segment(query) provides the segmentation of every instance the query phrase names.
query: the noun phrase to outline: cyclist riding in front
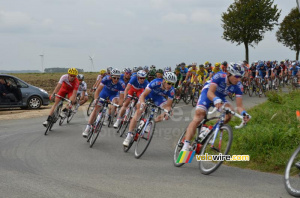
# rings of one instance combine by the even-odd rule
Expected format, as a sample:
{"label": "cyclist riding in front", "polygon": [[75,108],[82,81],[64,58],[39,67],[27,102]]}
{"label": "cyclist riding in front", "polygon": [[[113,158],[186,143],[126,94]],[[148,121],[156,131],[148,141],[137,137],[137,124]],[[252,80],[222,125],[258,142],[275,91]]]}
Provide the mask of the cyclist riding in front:
{"label": "cyclist riding in front", "polygon": [[[150,83],[148,85],[144,91],[141,95],[137,104],[137,109],[134,115],[134,116],[130,122],[129,129],[127,136],[123,143],[123,145],[128,147],[128,146],[130,142],[133,137],[133,132],[136,126],[137,121],[140,117],[144,109],[145,105],[145,101],[148,99],[152,99],[155,105],[170,111],[172,107],[171,107],[175,93],[173,86],[176,82],[177,78],[175,74],[171,72],[166,72],[163,77],[163,79],[156,79],[154,80]],[[166,112],[164,112],[156,118],[155,121],[158,122],[162,121],[164,117],[166,114]],[[167,121],[168,117],[166,117]],[[168,99],[164,98],[167,97]]]}
{"label": "cyclist riding in front", "polygon": [[[218,109],[222,107],[222,102],[227,107],[233,109],[232,105],[227,101],[225,97],[226,97],[228,93],[236,93],[236,103],[238,110],[244,117],[244,121],[248,122],[250,117],[244,109],[242,102],[242,85],[240,81],[241,78],[244,74],[244,70],[240,65],[231,63],[228,67],[228,73],[220,72],[213,76],[212,80],[207,82],[204,87],[201,93],[196,109],[193,119],[189,125],[186,132],[184,145],[181,151],[190,151],[191,149],[190,143],[195,134],[197,127],[205,117],[210,106],[214,106]],[[228,123],[231,119],[231,115],[226,115],[224,123]]]}
{"label": "cyclist riding in front", "polygon": [[88,99],[87,86],[86,82],[82,81],[84,80],[84,76],[83,74],[79,74],[77,77],[79,81],[79,86],[78,90],[77,95],[80,95],[79,104],[76,104],[79,106],[80,104],[80,106],[87,102]]}
{"label": "cyclist riding in front", "polygon": [[[77,91],[79,86],[79,82],[77,78],[78,72],[79,71],[75,68],[72,68],[68,69],[68,74],[62,75],[57,85],[52,94],[52,98],[51,96],[52,99],[56,93],[57,94],[62,97],[65,97],[65,95],[68,95],[68,98],[72,101],[73,105],[76,101]],[[43,126],[47,127],[48,124],[52,117],[51,117],[56,107],[61,100],[63,98],[56,96],[54,105],[52,106],[48,117],[46,121],[44,123],[43,121]],[[64,108],[62,112],[64,115],[67,110],[67,108]]]}
{"label": "cyclist riding in front", "polygon": [[[120,78],[121,72],[117,69],[112,69],[111,71],[111,75],[107,75],[101,82],[96,91],[94,97],[98,102],[90,116],[88,123],[86,127],[86,128],[82,134],[85,139],[88,135],[89,131],[99,112],[103,105],[102,106],[103,101],[98,100],[98,98],[106,99],[107,98],[114,103],[118,103],[119,101],[119,106],[122,101],[120,99],[118,102],[119,95],[120,93],[120,98],[124,97],[125,84],[124,82],[119,80]],[[106,115],[105,116],[105,120],[107,125],[108,117],[108,111]]]}
{"label": "cyclist riding in front", "polygon": [[114,128],[118,128],[123,118],[125,112],[131,100],[131,99],[134,95],[134,92],[138,98],[142,93],[149,83],[146,79],[146,72],[142,70],[141,70],[137,72],[137,76],[134,76],[127,85],[125,90],[124,92],[124,96],[128,96],[127,97],[124,102],[121,109],[120,110],[117,120],[114,124],[113,126]]}

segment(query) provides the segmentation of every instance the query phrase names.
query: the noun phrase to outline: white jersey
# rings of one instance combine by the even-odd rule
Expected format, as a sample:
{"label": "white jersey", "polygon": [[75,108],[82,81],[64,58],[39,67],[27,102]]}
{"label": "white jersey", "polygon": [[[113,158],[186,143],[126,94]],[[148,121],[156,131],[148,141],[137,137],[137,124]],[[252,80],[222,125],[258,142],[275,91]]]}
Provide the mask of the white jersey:
{"label": "white jersey", "polygon": [[87,86],[86,82],[82,81],[79,85],[78,92],[77,93],[81,95],[82,92],[85,91],[85,96],[88,96],[87,91]]}

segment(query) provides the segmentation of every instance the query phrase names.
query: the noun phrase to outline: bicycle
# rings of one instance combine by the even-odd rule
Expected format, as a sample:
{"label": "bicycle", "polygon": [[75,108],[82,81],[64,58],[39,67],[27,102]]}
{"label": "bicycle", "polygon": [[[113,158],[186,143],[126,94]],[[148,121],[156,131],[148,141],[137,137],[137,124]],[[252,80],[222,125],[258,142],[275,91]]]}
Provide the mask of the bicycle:
{"label": "bicycle", "polygon": [[[87,116],[91,116],[90,115],[92,112],[95,106],[94,95],[95,94],[92,93],[90,97],[91,97],[91,101],[88,107],[87,112]],[[94,93],[95,89],[96,90],[95,88],[92,89]]]}
{"label": "bicycle", "polygon": [[[135,149],[135,158],[139,158],[144,154],[150,143],[152,139],[155,129],[155,122],[154,118],[158,113],[159,115],[159,110],[163,110],[169,114],[170,112],[157,106],[153,104],[152,100],[147,100],[145,104],[145,110],[142,114],[138,122],[139,124],[134,133],[133,134],[133,138],[130,143],[128,147],[124,146],[123,147],[124,152],[127,152],[131,147],[136,140],[137,143]],[[142,145],[144,140],[146,142],[144,146]]]}
{"label": "bicycle", "polygon": [[[207,114],[198,126],[196,136],[194,140],[192,141],[191,146],[192,150],[194,150],[196,154],[205,155],[206,153],[209,155],[218,155],[220,154],[225,155],[229,152],[233,138],[233,134],[232,129],[228,124],[224,124],[225,116],[226,114],[230,114],[239,118],[242,120],[241,124],[234,127],[238,129],[241,128],[246,124],[243,119],[243,116],[236,113],[223,105],[220,112],[220,116],[210,117],[212,118],[207,118]],[[224,161],[215,161],[217,162],[209,161],[199,161],[199,168],[202,174],[208,175],[212,173],[218,169],[223,162]],[[175,167],[180,167],[185,164],[179,162],[178,158],[184,144],[186,132],[186,129],[185,129],[178,141],[175,147],[174,154],[173,162]],[[200,138],[201,132],[202,127],[208,122],[213,120],[217,120],[217,121],[212,128],[207,134],[204,138]],[[216,108],[211,112],[208,113],[211,114],[215,112]],[[214,146],[215,143],[219,143],[217,147]]]}
{"label": "bicycle", "polygon": [[195,84],[192,92],[192,106],[195,107],[197,105],[199,97],[201,93],[201,91],[203,87],[203,85],[199,83],[196,85]]}
{"label": "bicycle", "polygon": [[47,135],[49,131],[51,131],[53,126],[57,121],[60,117],[60,115],[63,105],[63,101],[68,101],[70,103],[72,102],[68,99],[63,97],[56,94],[55,93],[53,97],[57,96],[61,98],[62,98],[60,102],[57,104],[56,108],[55,108],[47,127],[46,128],[46,132],[45,130],[44,135]]}
{"label": "bicycle", "polygon": [[106,114],[106,111],[108,111],[108,106],[109,104],[113,105],[117,107],[119,107],[120,106],[109,101],[109,99],[106,99],[100,98],[96,101],[100,101],[99,100],[104,102],[102,108],[99,112],[96,120],[92,125],[87,137],[87,142],[89,142],[90,146],[91,149],[92,147],[96,141],[101,131],[101,129],[103,125]]}
{"label": "bicycle", "polygon": [[296,197],[300,197],[300,184],[299,180],[300,180],[299,176],[300,172],[300,145],[294,152],[291,156],[287,164],[284,175],[284,184],[286,189],[289,194]]}
{"label": "bicycle", "polygon": [[[61,126],[66,118],[67,118],[67,123],[71,123],[70,122],[78,110],[79,106],[80,97],[81,96],[77,95],[75,104],[73,106],[71,101],[68,101],[69,103],[67,110],[65,113],[65,116],[60,116],[60,118],[59,125]],[[58,97],[62,98],[64,97],[59,96]]]}
{"label": "bicycle", "polygon": [[124,115],[124,119],[123,117],[122,121],[119,126],[117,132],[118,134],[120,131],[120,137],[122,137],[126,130],[135,111],[135,106],[139,98],[138,98],[135,96],[134,95],[131,99],[129,106],[128,106]]}

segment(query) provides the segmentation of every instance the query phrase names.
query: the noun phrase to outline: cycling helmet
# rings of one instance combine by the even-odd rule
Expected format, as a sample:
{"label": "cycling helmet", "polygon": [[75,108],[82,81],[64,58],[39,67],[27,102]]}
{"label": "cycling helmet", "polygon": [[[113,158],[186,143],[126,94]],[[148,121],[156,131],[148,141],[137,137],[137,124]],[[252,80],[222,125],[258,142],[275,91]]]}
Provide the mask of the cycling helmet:
{"label": "cycling helmet", "polygon": [[264,66],[264,62],[262,61],[261,60],[258,64],[258,67],[260,67]]}
{"label": "cycling helmet", "polygon": [[235,63],[230,63],[230,64],[227,70],[228,70],[229,73],[234,76],[238,76],[243,77],[244,73],[245,73],[244,68],[239,65]]}
{"label": "cycling helmet", "polygon": [[156,69],[156,66],[155,65],[151,65],[150,68],[151,69]]}
{"label": "cycling helmet", "polygon": [[72,75],[76,75],[77,77],[78,73],[78,70],[75,68],[71,68],[69,69],[68,70],[68,74]]}
{"label": "cycling helmet", "polygon": [[120,70],[116,69],[112,69],[111,72],[111,76],[120,76],[121,74]]}
{"label": "cycling helmet", "polygon": [[227,61],[224,61],[222,64],[222,65],[227,66]]}
{"label": "cycling helmet", "polygon": [[182,66],[180,67],[185,66],[187,65],[183,62],[178,65]]}
{"label": "cycling helmet", "polygon": [[297,62],[293,62],[292,65],[293,66],[297,66]]}
{"label": "cycling helmet", "polygon": [[205,64],[204,67],[206,69],[208,69],[210,67],[209,64]]}
{"label": "cycling helmet", "polygon": [[84,75],[82,74],[80,74],[77,76],[78,80],[82,80],[83,82],[84,78]]}
{"label": "cycling helmet", "polygon": [[164,77],[163,75],[163,79],[167,81],[175,84],[177,82],[177,78],[176,74],[175,74],[171,72],[165,72]]}
{"label": "cycling helmet", "polygon": [[129,68],[125,68],[124,71],[126,73],[131,73],[131,69]]}
{"label": "cycling helmet", "polygon": [[145,71],[149,71],[149,67],[148,66],[144,66],[143,70]]}
{"label": "cycling helmet", "polygon": [[161,69],[159,69],[155,72],[158,73],[164,74],[164,71]]}
{"label": "cycling helmet", "polygon": [[164,70],[164,72],[171,72],[170,67],[165,67]]}
{"label": "cycling helmet", "polygon": [[138,67],[133,67],[132,71],[135,72],[139,71],[138,70]]}
{"label": "cycling helmet", "polygon": [[221,64],[218,62],[216,64],[215,62],[215,67],[220,67]]}
{"label": "cycling helmet", "polygon": [[206,65],[210,64],[209,63],[209,61],[207,61],[203,64]]}
{"label": "cycling helmet", "polygon": [[203,68],[202,67],[204,68],[204,65],[202,63],[201,65],[200,63],[199,68]]}
{"label": "cycling helmet", "polygon": [[108,67],[107,70],[108,73],[111,72],[113,68],[112,67]]}
{"label": "cycling helmet", "polygon": [[149,71],[148,76],[155,76],[156,72],[155,69],[153,69]]}
{"label": "cycling helmet", "polygon": [[143,70],[143,67],[141,66],[139,66],[137,71],[142,70]]}
{"label": "cycling helmet", "polygon": [[195,62],[194,62],[190,65],[195,66],[198,64]]}
{"label": "cycling helmet", "polygon": [[144,78],[148,75],[147,74],[144,70],[140,70],[137,72],[137,76],[140,77]]}
{"label": "cycling helmet", "polygon": [[106,71],[104,70],[100,70],[100,74],[102,75],[106,73]]}

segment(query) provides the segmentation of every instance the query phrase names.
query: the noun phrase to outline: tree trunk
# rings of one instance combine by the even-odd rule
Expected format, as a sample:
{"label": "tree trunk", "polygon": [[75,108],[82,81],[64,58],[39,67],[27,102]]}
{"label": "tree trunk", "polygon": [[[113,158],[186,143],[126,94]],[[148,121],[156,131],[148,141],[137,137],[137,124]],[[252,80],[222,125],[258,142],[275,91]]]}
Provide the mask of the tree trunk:
{"label": "tree trunk", "polygon": [[296,54],[296,60],[300,60],[298,59],[299,57],[299,49],[297,49]]}
{"label": "tree trunk", "polygon": [[245,59],[248,63],[249,65],[249,52],[248,43],[246,42],[244,42],[245,50]]}

